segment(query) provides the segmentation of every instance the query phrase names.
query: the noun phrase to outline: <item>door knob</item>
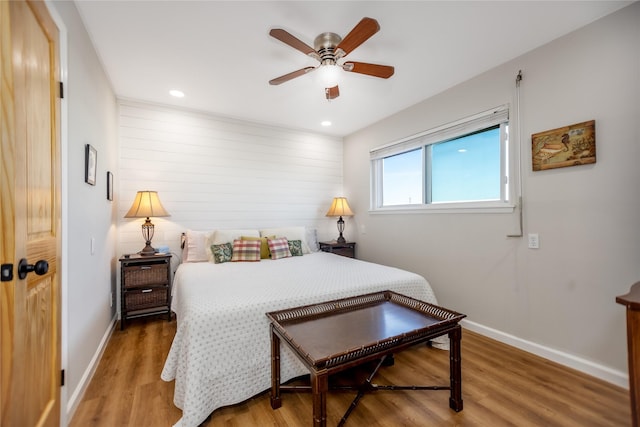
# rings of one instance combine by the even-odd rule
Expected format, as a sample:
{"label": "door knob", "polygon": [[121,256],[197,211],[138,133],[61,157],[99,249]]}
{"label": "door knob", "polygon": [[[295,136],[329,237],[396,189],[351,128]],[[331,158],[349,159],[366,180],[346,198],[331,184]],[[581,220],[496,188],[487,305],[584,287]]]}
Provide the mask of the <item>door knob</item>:
{"label": "door knob", "polygon": [[20,260],[18,267],[18,276],[21,280],[25,278],[28,273],[34,272],[38,275],[43,275],[47,273],[49,266],[47,260],[40,260],[33,264],[28,264],[28,261],[24,258]]}

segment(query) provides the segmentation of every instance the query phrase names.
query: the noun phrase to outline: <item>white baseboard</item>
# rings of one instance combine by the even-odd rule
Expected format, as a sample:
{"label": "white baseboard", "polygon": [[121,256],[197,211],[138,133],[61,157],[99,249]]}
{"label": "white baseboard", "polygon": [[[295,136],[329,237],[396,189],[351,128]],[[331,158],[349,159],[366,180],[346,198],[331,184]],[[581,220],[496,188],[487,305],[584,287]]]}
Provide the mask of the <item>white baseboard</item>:
{"label": "white baseboard", "polygon": [[96,370],[100,360],[106,348],[106,346],[114,330],[117,320],[117,313],[110,323],[97,348],[95,353],[83,375],[78,385],[71,395],[67,402],[67,419],[70,422]]}
{"label": "white baseboard", "polygon": [[629,389],[629,380],[628,373],[616,370],[570,354],[529,341],[520,338],[465,319],[460,322],[464,328],[536,355],[584,373],[595,377],[613,384],[622,388]]}

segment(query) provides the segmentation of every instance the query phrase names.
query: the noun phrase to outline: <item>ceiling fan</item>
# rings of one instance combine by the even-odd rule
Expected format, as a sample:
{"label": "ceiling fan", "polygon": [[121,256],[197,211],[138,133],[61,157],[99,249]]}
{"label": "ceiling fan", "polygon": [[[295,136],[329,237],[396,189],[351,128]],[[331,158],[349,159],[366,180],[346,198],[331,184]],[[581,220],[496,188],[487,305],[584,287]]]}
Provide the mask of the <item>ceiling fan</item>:
{"label": "ceiling fan", "polygon": [[346,56],[381,29],[376,19],[365,17],[342,39],[338,34],[327,32],[318,35],[314,41],[314,49],[283,29],[272,29],[269,34],[280,41],[319,61],[319,66],[309,66],[273,79],[268,82],[272,85],[277,85],[319,69],[324,73],[325,95],[328,100],[334,99],[339,96],[339,89],[337,84],[336,75],[341,70],[387,79],[394,74],[394,67],[385,65],[348,61],[338,65],[338,61]]}

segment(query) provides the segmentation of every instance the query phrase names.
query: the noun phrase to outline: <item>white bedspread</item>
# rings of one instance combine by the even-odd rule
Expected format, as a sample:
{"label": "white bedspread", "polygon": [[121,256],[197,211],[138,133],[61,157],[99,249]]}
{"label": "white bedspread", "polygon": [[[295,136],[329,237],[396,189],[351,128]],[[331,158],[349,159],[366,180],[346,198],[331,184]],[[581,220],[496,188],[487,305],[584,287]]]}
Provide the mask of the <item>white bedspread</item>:
{"label": "white bedspread", "polygon": [[[272,311],[384,290],[391,290],[437,305],[437,300],[427,281],[419,275],[402,270],[322,252],[297,257],[249,262],[216,264],[207,262],[183,264],[179,266],[174,279],[172,309],[177,315],[177,330],[161,376],[167,382],[175,379],[174,404],[183,411],[183,416],[176,426],[196,427],[217,408],[241,402],[271,387],[269,323],[265,313]],[[309,372],[286,347],[282,345],[281,378],[283,382]]]}

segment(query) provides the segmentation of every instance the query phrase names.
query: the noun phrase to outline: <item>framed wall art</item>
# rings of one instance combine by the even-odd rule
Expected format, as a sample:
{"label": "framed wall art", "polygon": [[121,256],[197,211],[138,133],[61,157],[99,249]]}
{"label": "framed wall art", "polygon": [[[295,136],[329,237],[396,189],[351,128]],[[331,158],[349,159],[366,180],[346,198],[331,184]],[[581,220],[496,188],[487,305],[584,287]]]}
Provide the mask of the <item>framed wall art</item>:
{"label": "framed wall art", "polygon": [[595,120],[591,120],[584,122],[575,124],[556,129],[550,130],[532,135],[532,165],[533,171],[538,171],[542,170],[595,163],[596,161],[596,145]]}
{"label": "framed wall art", "polygon": [[107,171],[107,180],[106,178],[107,186],[107,200],[112,201],[113,199],[113,174],[109,171]]}
{"label": "framed wall art", "polygon": [[91,185],[96,185],[97,158],[97,150],[89,144],[85,144],[85,182]]}

